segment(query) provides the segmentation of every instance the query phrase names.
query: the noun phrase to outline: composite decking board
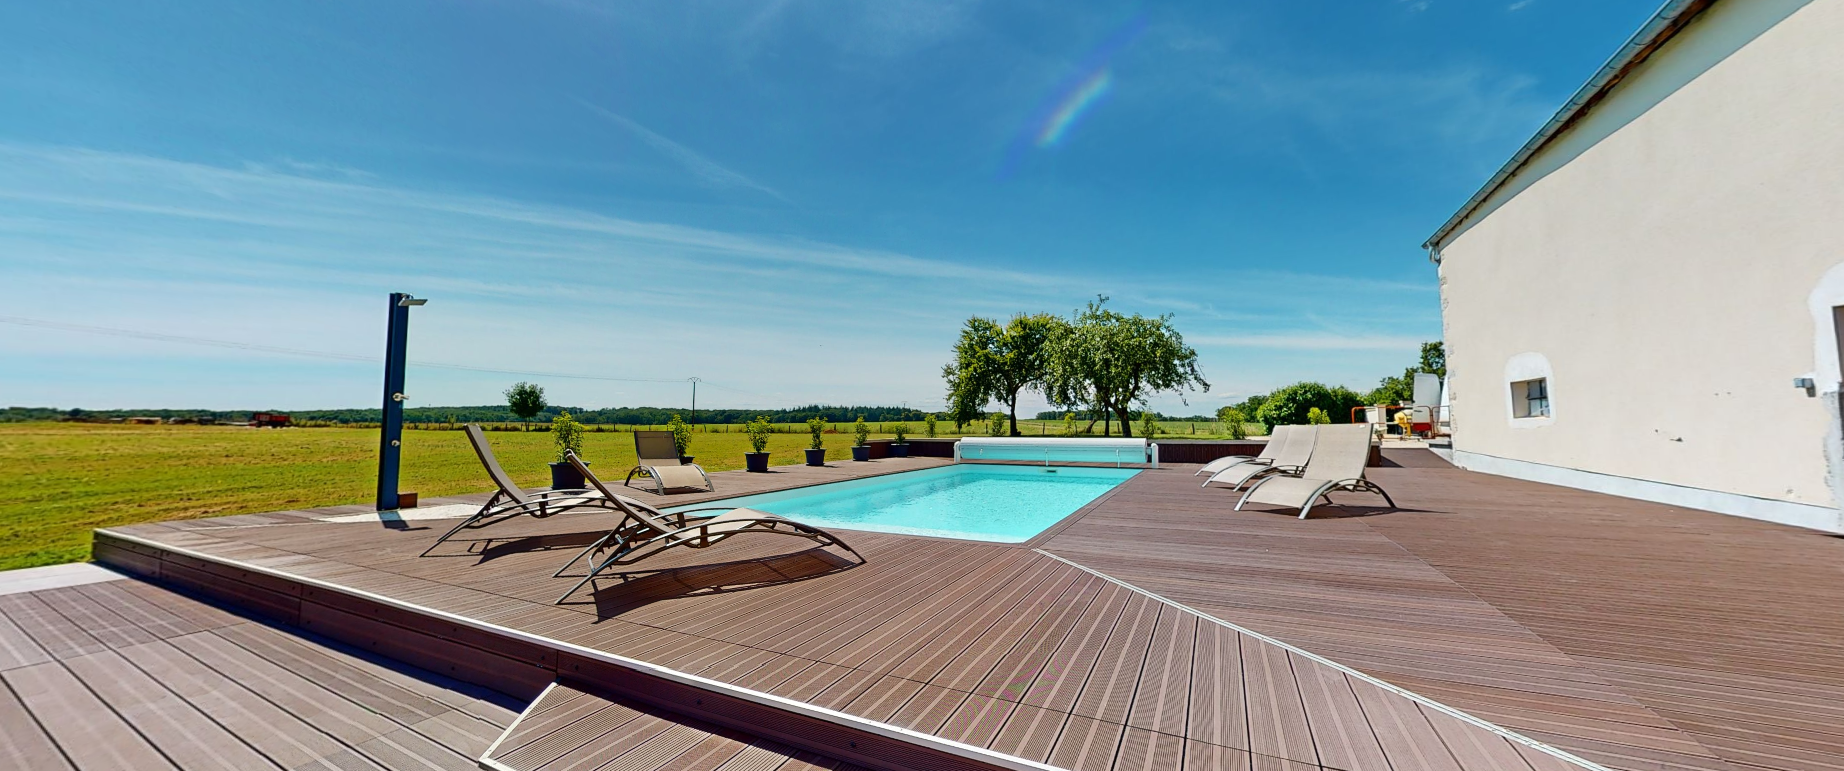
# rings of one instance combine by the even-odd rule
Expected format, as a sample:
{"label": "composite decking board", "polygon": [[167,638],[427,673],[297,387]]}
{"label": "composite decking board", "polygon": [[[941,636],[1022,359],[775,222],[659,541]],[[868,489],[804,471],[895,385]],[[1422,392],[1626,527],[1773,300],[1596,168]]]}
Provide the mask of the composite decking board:
{"label": "composite decking board", "polygon": [[69,761],[80,771],[112,771],[122,769],[170,769],[177,768],[140,733],[111,709],[60,662],[49,662],[0,673],[0,677],[33,715]]}
{"label": "composite decking board", "polygon": [[1107,581],[1091,580],[1074,588],[1064,601],[1037,621],[1027,633],[971,689],[972,693],[1022,703],[1031,686],[1059,645],[1106,591],[1116,586]]}
{"label": "composite decking board", "polygon": [[[1193,657],[1198,620],[1195,615],[1165,605],[1153,629],[1146,659],[1125,721],[1128,726],[1183,737],[1188,721],[1187,714],[1193,670]],[[1159,752],[1148,757],[1163,757]]]}
{"label": "composite decking board", "polygon": [[[1618,767],[1723,768],[1722,757],[1767,768],[1820,768],[1829,761],[1832,694],[1844,686],[1844,656],[1830,646],[1844,624],[1819,612],[1839,600],[1837,545],[1790,529],[1423,465],[1371,469],[1405,508],[1299,520],[1264,511],[1230,512],[1221,491],[1199,490],[1184,470],[1145,471],[1038,546],[1065,558]],[[813,693],[850,713],[913,686],[863,674],[957,645],[930,680],[954,706],[942,724],[984,737],[994,713],[1012,710],[991,740],[995,746],[1037,746],[1043,733],[1013,699],[1045,712],[1108,722],[1074,701],[1092,678],[1117,679],[1120,661],[1096,667],[1127,603],[1104,587],[1078,612],[1047,591],[1016,592],[1011,576],[1034,567],[1029,549],[846,532],[872,560],[864,566],[728,593],[698,593],[700,582],[747,579],[755,567],[696,572],[699,559],[775,560],[772,546],[692,553],[662,564],[687,571],[686,591],[626,607],[593,602],[553,612],[545,607],[565,586],[548,576],[568,550],[495,553],[492,558],[415,558],[435,532],[312,523],[209,530],[126,530],[210,553],[215,544],[243,540],[310,560],[247,551],[279,569],[361,582],[366,589],[596,647],[625,654],[671,651],[670,663],[782,695]],[[1221,627],[1199,622],[1190,666],[1184,735],[1191,737],[1231,705],[1197,695],[1222,667],[1199,662]],[[1134,705],[1174,675],[1169,663],[1151,663],[1158,615],[1128,622],[1148,642],[1129,687]],[[986,584],[924,581],[925,570],[896,571],[902,556],[927,547],[930,567],[948,563],[964,578],[1002,558],[1016,563]],[[1166,757],[1128,747],[1128,725],[1111,739],[1065,720],[1051,749],[1112,743],[1113,759]],[[743,617],[783,624],[749,642],[776,644],[787,657],[774,659],[738,642]],[[1427,729],[1397,728],[1415,742],[1442,741],[1453,727],[1424,718]],[[1461,758],[1474,764],[1498,755],[1481,732]],[[850,620],[832,627],[812,623],[821,604]],[[1017,696],[1021,677],[999,675],[1013,661],[1023,661],[1031,683]],[[1548,771],[1547,755],[1513,747],[1533,768]],[[918,701],[910,710],[925,722],[939,715],[934,702]],[[995,600],[1025,614],[982,616]],[[1309,730],[1321,727],[1321,704],[1306,708]],[[1060,639],[1036,630],[1053,622],[1069,624]],[[677,632],[680,623],[698,623],[709,637]],[[337,531],[337,549],[311,533]]]}
{"label": "composite decking board", "polygon": [[122,656],[238,737],[242,738],[279,766],[292,769],[336,753],[345,746],[317,729],[163,641],[119,650]]}
{"label": "composite decking board", "polygon": [[1318,765],[1320,761],[1314,742],[1299,685],[1291,665],[1292,654],[1285,650],[1250,638],[1244,638],[1240,647],[1249,734],[1249,749],[1255,753]]}
{"label": "composite decking board", "polygon": [[4,613],[0,613],[0,671],[52,661],[52,656],[28,633]]}
{"label": "composite decking board", "polygon": [[112,649],[118,649],[156,640],[158,635],[126,618],[73,587],[66,587],[35,592],[39,599],[101,643]]}
{"label": "composite decking board", "polygon": [[45,769],[49,771],[72,768],[69,761],[40,725],[38,720],[18,698],[10,687],[0,687],[0,762],[4,767],[18,769]]}
{"label": "composite decking board", "polygon": [[159,683],[112,650],[67,660],[64,665],[118,715],[147,739],[175,764],[184,769],[232,771],[278,767],[182,698]]}
{"label": "composite decking board", "polygon": [[1062,565],[1045,561],[1028,567],[1011,578],[1001,591],[978,604],[969,605],[946,632],[928,639],[926,644],[913,652],[887,671],[892,675],[927,682],[938,676],[954,659],[976,643],[1002,620],[1016,613],[1020,607],[1030,602],[1034,593],[1060,579],[1071,578],[1074,571]]}
{"label": "composite decking board", "polygon": [[52,659],[63,660],[106,650],[108,646],[95,638],[80,626],[57,612],[31,592],[0,596],[0,615],[5,615],[21,628]]}
{"label": "composite decking board", "polygon": [[1085,595],[1102,582],[1094,576],[1074,570],[1066,570],[1053,581],[1047,581],[1027,599],[1003,616],[959,654],[945,664],[928,682],[942,687],[971,692],[1020,644],[1028,640],[1029,632],[1048,616],[1059,615],[1069,607],[1086,606]]}
{"label": "composite decking board", "polygon": [[[1134,499],[1134,507],[1105,506],[1043,547],[1212,613],[1296,643],[1518,729],[1566,728],[1544,733],[1567,747],[1597,748],[1609,737],[1659,748],[1702,739],[1660,712],[1708,714],[1723,698],[1733,698],[1771,733],[1779,725],[1790,750],[1799,743],[1800,707],[1775,708],[1747,683],[1731,681],[1694,693],[1630,685],[1610,662],[1642,662],[1691,672],[1721,672],[1785,681],[1837,681],[1841,657],[1812,642],[1840,632],[1837,621],[1811,618],[1812,608],[1838,604],[1836,542],[1788,528],[1430,466],[1372,469],[1372,477],[1391,489],[1406,510],[1348,519],[1289,520],[1258,512],[1214,511],[1215,526],[1262,531],[1269,558],[1235,552],[1232,546],[1202,541],[1215,564],[1190,554],[1201,531],[1183,520],[1200,516],[1209,503],[1173,485],[1170,505],[1159,506],[1156,494]],[[1361,589],[1340,570],[1338,581],[1313,580],[1278,564],[1303,553],[1327,553],[1321,535],[1351,528],[1379,535],[1550,647],[1548,654],[1500,634],[1469,638],[1468,624],[1428,622],[1411,605],[1388,605],[1413,621],[1376,618],[1378,592]],[[1106,547],[1129,512],[1193,543],[1191,548],[1144,552]],[[1366,581],[1379,578],[1374,565],[1364,568]],[[1105,521],[1108,526],[1085,534],[1084,526]]]}
{"label": "composite decking board", "polygon": [[[1308,718],[1308,725],[1322,764],[1343,771],[1388,771],[1391,767],[1361,706],[1352,690],[1345,673],[1295,655],[1289,655]],[[1479,764],[1475,768],[1504,768],[1508,771],[1520,770],[1523,764],[1514,757],[1514,765]],[[1488,734],[1493,739],[1503,743],[1503,739]]]}
{"label": "composite decking board", "polygon": [[1216,624],[1199,624],[1194,642],[1192,676],[1184,736],[1208,744],[1245,750],[1252,747],[1241,650],[1246,635]]}

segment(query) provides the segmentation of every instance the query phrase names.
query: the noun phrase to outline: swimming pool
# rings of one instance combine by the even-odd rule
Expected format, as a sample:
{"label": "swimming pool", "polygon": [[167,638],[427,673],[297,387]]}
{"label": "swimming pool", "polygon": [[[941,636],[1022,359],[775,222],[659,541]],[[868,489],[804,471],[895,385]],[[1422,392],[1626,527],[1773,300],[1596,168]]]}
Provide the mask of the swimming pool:
{"label": "swimming pool", "polygon": [[823,528],[835,528],[1009,543],[1025,542],[1138,473],[1137,469],[956,464],[949,466],[706,502],[675,509],[727,506],[748,507]]}

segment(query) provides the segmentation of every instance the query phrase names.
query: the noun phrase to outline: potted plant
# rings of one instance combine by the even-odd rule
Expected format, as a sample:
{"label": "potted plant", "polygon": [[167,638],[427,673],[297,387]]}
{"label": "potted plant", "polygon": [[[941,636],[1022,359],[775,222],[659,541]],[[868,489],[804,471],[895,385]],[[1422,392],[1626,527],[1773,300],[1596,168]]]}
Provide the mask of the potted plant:
{"label": "potted plant", "polygon": [[573,465],[568,462],[566,455],[573,452],[580,456],[583,448],[583,427],[567,412],[561,412],[552,422],[551,431],[556,452],[556,461],[549,464],[551,472],[551,489],[563,489],[576,490],[584,489],[586,481]]}
{"label": "potted plant", "polygon": [[854,424],[854,444],[852,451],[854,461],[863,462],[870,460],[870,448],[868,444],[869,428],[861,415]]}
{"label": "potted plant", "polygon": [[746,425],[745,429],[753,452],[745,454],[746,472],[767,473],[769,454],[765,450],[772,428],[767,416],[758,416]]}
{"label": "potted plant", "polygon": [[674,414],[666,427],[672,432],[676,449],[682,464],[692,464],[696,458],[687,454],[692,438],[691,426],[683,421],[679,414]]}
{"label": "potted plant", "polygon": [[815,417],[808,420],[807,424],[810,434],[810,447],[805,450],[806,456],[806,466],[825,466],[825,451],[822,435],[826,426],[826,421],[820,417]]}
{"label": "potted plant", "polygon": [[894,440],[890,446],[890,457],[908,457],[909,448],[906,439],[910,429],[906,423],[900,422],[891,428]]}

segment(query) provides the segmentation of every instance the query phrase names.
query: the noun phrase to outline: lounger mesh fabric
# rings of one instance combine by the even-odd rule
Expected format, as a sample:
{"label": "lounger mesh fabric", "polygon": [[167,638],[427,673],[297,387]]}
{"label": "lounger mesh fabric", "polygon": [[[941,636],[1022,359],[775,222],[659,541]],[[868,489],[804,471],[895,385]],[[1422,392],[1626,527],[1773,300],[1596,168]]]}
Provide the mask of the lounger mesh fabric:
{"label": "lounger mesh fabric", "polygon": [[655,492],[662,493],[674,489],[697,489],[714,490],[714,484],[702,468],[695,464],[683,463],[675,440],[671,431],[635,431],[634,435],[638,462],[629,472],[623,486],[632,486],[637,475],[645,482],[651,482]]}
{"label": "lounger mesh fabric", "polygon": [[1298,426],[1276,426],[1262,450],[1255,456],[1228,456],[1211,461],[1203,466],[1194,476],[1202,475],[1209,476],[1230,467],[1247,463],[1253,463],[1259,465],[1270,465],[1277,455],[1284,450]]}
{"label": "lounger mesh fabric", "polygon": [[1381,495],[1393,507],[1393,502],[1381,488],[1365,479],[1364,472],[1370,455],[1371,429],[1369,424],[1318,425],[1314,449],[1310,460],[1297,476],[1274,476],[1266,478],[1254,485],[1238,504],[1260,503],[1300,509],[1303,519],[1318,499],[1329,492],[1372,492]]}
{"label": "lounger mesh fabric", "polygon": [[535,493],[526,491],[514,483],[499,464],[479,425],[469,424],[463,430],[497,490],[490,499],[473,515],[463,520],[429,546],[421,555],[426,556],[438,546],[463,530],[481,528],[518,516],[546,517],[563,512],[586,507],[606,507],[610,504],[603,494],[582,489],[568,490],[553,490]]}
{"label": "lounger mesh fabric", "polygon": [[1268,464],[1242,464],[1231,466],[1211,476],[1203,485],[1221,484],[1236,489],[1254,479],[1297,471],[1305,466],[1314,454],[1319,435],[1315,426],[1293,426],[1286,444],[1278,450]]}
{"label": "lounger mesh fabric", "polygon": [[[850,553],[862,563],[865,559],[856,550],[829,532],[775,515],[746,508],[720,506],[666,513],[634,499],[614,493],[573,453],[566,453],[566,458],[589,484],[625,515],[621,523],[563,565],[553,576],[561,576],[579,561],[590,558],[588,572],[556,601],[561,603],[584,586],[592,584],[607,568],[635,563],[666,549],[677,547],[706,548],[729,538],[749,534],[772,534],[804,538],[825,546],[836,546]],[[722,510],[724,514],[691,516],[699,512]],[[597,561],[595,556],[605,552],[609,555]]]}

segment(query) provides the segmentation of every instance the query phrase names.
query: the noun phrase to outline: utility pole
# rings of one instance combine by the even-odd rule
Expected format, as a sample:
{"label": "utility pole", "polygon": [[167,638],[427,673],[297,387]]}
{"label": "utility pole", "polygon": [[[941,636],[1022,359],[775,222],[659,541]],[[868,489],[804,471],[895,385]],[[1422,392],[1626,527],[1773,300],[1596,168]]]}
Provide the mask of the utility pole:
{"label": "utility pole", "polygon": [[688,379],[692,387],[692,399],[691,403],[692,423],[696,424],[697,415],[696,400],[696,396],[697,384],[702,380],[697,377],[690,377]]}
{"label": "utility pole", "polygon": [[410,308],[426,304],[426,299],[417,299],[406,293],[391,293],[390,298],[387,339],[376,510],[386,511],[399,509],[398,487],[400,464],[404,395],[407,361],[407,338]]}

